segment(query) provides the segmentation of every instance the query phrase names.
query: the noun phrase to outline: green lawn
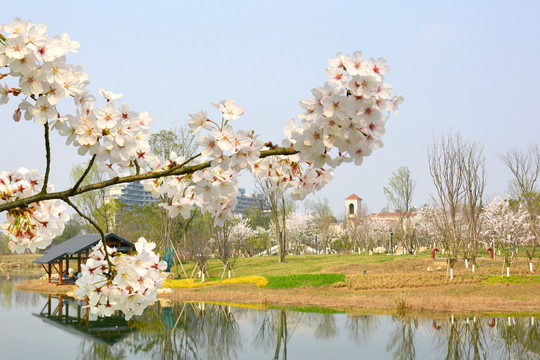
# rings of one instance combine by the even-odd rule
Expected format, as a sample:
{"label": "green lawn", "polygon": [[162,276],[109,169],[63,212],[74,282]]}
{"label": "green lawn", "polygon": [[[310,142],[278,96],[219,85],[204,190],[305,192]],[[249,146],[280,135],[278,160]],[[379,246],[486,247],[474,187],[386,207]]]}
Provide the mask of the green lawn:
{"label": "green lawn", "polygon": [[299,274],[297,275],[275,276],[266,276],[269,284],[265,288],[283,289],[287,288],[310,287],[328,286],[335,283],[345,280],[345,274]]}
{"label": "green lawn", "polygon": [[[384,254],[375,254],[371,256],[363,255],[301,255],[297,256],[291,255],[286,257],[286,263],[278,263],[277,256],[271,256],[244,258],[239,258],[234,267],[234,272],[236,276],[247,276],[251,275],[270,276],[304,274],[315,274],[334,266],[352,264],[382,263],[392,261],[397,257],[388,256]],[[210,259],[208,263],[208,273],[210,277],[221,277],[223,270],[223,262],[219,259]],[[193,260],[182,263],[189,277],[190,276],[194,266]],[[179,273],[183,276],[180,265],[177,272],[177,266],[173,266],[172,270],[174,273]],[[420,256],[426,257],[424,254]]]}

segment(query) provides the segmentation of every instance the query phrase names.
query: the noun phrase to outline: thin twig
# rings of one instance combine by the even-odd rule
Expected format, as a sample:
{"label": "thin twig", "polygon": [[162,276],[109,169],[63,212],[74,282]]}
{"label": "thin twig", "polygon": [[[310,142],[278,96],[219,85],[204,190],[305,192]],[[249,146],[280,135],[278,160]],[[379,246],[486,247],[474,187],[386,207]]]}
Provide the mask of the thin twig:
{"label": "thin twig", "polygon": [[46,170],[43,185],[40,194],[45,194],[47,193],[47,189],[49,177],[50,169],[51,158],[50,145],[49,129],[49,125],[48,120],[44,125],[44,136],[45,140],[46,158]]}
{"label": "thin twig", "polygon": [[99,232],[103,245],[104,252],[106,261],[107,261],[109,268],[109,269],[112,273],[113,266],[108,253],[107,246],[105,238],[105,235],[103,231],[97,223],[92,219],[80,211],[76,205],[72,203],[70,199],[67,197],[63,198],[62,199],[62,200],[72,207],[79,215],[85,219]]}
{"label": "thin twig", "polygon": [[74,186],[71,191],[73,193],[76,191],[90,171],[93,165],[96,158],[96,155],[94,154],[89,162],[87,167],[86,169],[80,178]]}

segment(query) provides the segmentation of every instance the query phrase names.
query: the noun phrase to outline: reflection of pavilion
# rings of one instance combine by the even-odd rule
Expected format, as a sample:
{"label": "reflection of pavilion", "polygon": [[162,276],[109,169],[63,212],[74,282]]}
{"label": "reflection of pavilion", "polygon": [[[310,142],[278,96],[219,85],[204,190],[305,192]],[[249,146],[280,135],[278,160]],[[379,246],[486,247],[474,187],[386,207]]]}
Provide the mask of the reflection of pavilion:
{"label": "reflection of pavilion", "polygon": [[[47,302],[38,314],[34,313],[33,315],[39,317],[46,323],[55,326],[75,335],[87,338],[93,341],[109,345],[112,345],[128,336],[134,329],[130,327],[122,314],[118,312],[109,317],[105,317],[101,318],[91,314],[84,301],[74,299],[64,295],[48,295]],[[56,307],[53,307],[53,302],[57,302]]]}

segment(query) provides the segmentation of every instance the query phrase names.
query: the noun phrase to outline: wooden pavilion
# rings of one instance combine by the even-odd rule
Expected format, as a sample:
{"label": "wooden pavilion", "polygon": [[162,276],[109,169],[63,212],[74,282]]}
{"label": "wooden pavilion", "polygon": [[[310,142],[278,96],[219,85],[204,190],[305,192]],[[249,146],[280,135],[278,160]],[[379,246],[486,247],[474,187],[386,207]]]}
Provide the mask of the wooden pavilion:
{"label": "wooden pavilion", "polygon": [[[53,269],[57,271],[58,275],[58,284],[64,284],[63,277],[64,271],[68,271],[70,261],[77,261],[77,273],[81,272],[81,264],[87,260],[92,247],[94,247],[101,239],[100,234],[87,234],[83,235],[78,235],[63,242],[45,251],[44,255],[32,262],[41,264],[48,276],[48,281],[51,282]],[[135,246],[130,242],[112,233],[105,233],[105,241],[107,246],[115,248],[118,252],[127,253],[134,250]]]}

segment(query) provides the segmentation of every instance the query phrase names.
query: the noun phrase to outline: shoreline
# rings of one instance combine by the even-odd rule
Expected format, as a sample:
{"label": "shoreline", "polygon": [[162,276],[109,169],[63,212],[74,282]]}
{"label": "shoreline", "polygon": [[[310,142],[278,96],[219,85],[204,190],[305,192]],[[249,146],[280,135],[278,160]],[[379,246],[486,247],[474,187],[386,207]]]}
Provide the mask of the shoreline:
{"label": "shoreline", "polygon": [[[214,302],[266,306],[291,307],[318,307],[350,312],[360,311],[413,312],[475,314],[490,313],[540,314],[540,285],[508,284],[485,285],[465,284],[393,289],[355,290],[330,287],[318,287],[283,289],[263,289],[250,284],[222,284],[213,286],[196,288],[161,288],[156,300]],[[48,283],[44,280],[34,279],[16,284],[15,289],[56,295],[72,293],[77,289],[75,285],[60,285]]]}

